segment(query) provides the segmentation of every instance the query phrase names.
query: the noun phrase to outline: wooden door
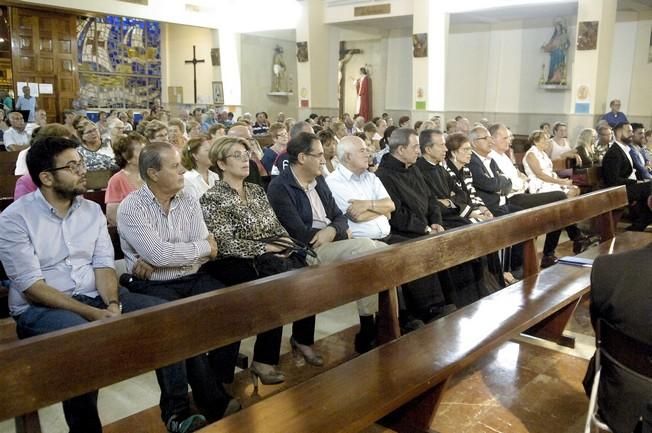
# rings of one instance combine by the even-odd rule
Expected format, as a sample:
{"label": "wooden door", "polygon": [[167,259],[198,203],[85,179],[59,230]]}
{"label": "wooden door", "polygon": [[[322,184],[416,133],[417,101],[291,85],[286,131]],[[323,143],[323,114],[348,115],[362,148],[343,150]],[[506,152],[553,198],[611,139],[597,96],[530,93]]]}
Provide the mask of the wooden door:
{"label": "wooden door", "polygon": [[53,88],[53,94],[39,94],[37,101],[39,108],[45,109],[48,115],[48,122],[62,121],[64,110],[72,107],[72,102],[77,96],[79,89],[79,80],[77,70],[76,15],[35,10],[13,7],[11,15],[12,38],[13,48],[12,52],[14,81],[15,86],[20,82],[31,82],[52,84]]}

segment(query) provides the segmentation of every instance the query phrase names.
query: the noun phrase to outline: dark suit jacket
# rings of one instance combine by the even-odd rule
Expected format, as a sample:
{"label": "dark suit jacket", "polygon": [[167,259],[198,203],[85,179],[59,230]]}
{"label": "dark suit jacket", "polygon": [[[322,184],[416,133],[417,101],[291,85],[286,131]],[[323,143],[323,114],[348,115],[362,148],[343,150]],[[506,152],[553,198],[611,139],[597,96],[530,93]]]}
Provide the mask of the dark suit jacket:
{"label": "dark suit jacket", "polygon": [[606,185],[611,186],[626,185],[636,183],[636,180],[627,178],[631,175],[633,169],[632,165],[622,149],[615,143],[609,147],[603,158],[602,165],[602,172]]}
{"label": "dark suit jacket", "polygon": [[[591,318],[594,325],[601,318],[623,332],[648,344],[652,344],[652,250],[651,244],[644,248],[619,254],[601,256],[595,260],[591,277],[590,308]],[[601,357],[602,370],[598,395],[599,414],[615,433],[632,433],[641,415],[648,424],[652,426],[652,386],[642,378],[626,372],[608,359]],[[593,374],[590,370],[587,375]]]}
{"label": "dark suit jacket", "polygon": [[[291,236],[308,245],[312,238],[319,230],[312,227],[313,218],[311,205],[306,193],[297,182],[291,170],[287,169],[273,179],[269,185],[267,192],[269,201],[280,222]],[[315,188],[325,209],[327,217],[331,220],[330,226],[336,230],[335,241],[349,238],[347,234],[348,226],[347,219],[338,208],[332,195],[323,177],[319,176],[316,180],[317,184]]]}
{"label": "dark suit jacket", "polygon": [[511,191],[512,187],[511,180],[506,176],[502,172],[495,161],[491,160],[490,166],[493,173],[493,177],[489,172],[479,157],[474,152],[468,165],[473,177],[473,185],[488,208],[495,214],[502,214],[499,210],[500,197],[505,196]]}

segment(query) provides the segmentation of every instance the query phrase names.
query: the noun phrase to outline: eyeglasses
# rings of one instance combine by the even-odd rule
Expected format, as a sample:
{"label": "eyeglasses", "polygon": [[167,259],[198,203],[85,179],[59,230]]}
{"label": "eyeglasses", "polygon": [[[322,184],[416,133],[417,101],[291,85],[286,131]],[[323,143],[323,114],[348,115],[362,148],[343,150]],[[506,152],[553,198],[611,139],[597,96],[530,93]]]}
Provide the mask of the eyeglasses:
{"label": "eyeglasses", "polygon": [[83,131],[82,135],[85,135],[90,134],[96,132],[100,132],[96,129],[98,128],[94,128],[86,131]]}
{"label": "eyeglasses", "polygon": [[484,140],[487,140],[489,137],[490,136],[486,136],[482,137],[478,137],[477,136],[476,141]]}
{"label": "eyeglasses", "polygon": [[67,170],[73,173],[80,174],[86,171],[86,166],[85,161],[82,159],[78,161],[69,161],[66,165],[59,167],[50,168],[43,171],[49,172],[53,172],[61,170]]}
{"label": "eyeglasses", "polygon": [[472,151],[472,147],[468,146],[469,147],[464,146],[466,147],[460,147],[459,150],[461,151],[470,152]]}
{"label": "eyeglasses", "polygon": [[303,154],[310,156],[320,159],[322,159],[324,157],[324,152],[318,154],[306,153]]}
{"label": "eyeglasses", "polygon": [[226,155],[226,158],[234,158],[241,161],[246,161],[250,159],[251,153],[252,152],[247,151],[241,152],[243,151],[237,151],[230,155]]}

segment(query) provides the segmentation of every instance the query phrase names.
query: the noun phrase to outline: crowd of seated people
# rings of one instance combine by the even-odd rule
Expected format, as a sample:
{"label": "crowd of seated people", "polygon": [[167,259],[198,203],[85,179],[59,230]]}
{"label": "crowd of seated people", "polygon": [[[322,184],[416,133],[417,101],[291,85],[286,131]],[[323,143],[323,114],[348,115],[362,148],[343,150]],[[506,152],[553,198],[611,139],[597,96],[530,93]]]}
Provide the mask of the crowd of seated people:
{"label": "crowd of seated people", "polygon": [[[91,279],[81,299],[66,284],[47,289],[54,298],[20,295],[21,304],[11,312],[18,319],[36,303],[75,314],[77,323],[116,314],[114,300],[134,309],[184,298],[297,268],[345,259],[395,243],[486,220],[580,194],[570,179],[559,178],[553,169],[554,159],[570,159],[580,167],[601,166],[606,185],[626,185],[632,208],[633,230],[644,230],[652,220],[647,202],[650,192],[652,134],[639,124],[620,123],[613,128],[603,123],[580,131],[575,148],[570,144],[565,123],[544,124],[530,135],[522,171],[515,163],[510,129],[504,124],[490,125],[486,118],[474,124],[462,115],[445,123],[445,132],[439,115],[412,125],[409,116],[401,116],[397,126],[387,113],[371,120],[345,114],[342,119],[316,115],[297,121],[280,113],[272,124],[264,111],[235,118],[223,110],[183,110],[174,117],[155,105],[139,123],[129,111],[103,114],[97,123],[67,110],[63,124],[38,124],[28,131],[20,113],[9,113],[9,137],[18,137],[8,149],[23,151],[14,205],[5,212],[9,216],[30,207],[52,207],[73,232],[86,226],[73,224],[76,208],[91,216],[98,211],[78,196],[84,192],[85,173],[96,170],[114,171],[105,191],[106,222],[95,222],[102,243],[107,224],[117,226],[128,272],[120,280],[120,291]],[[492,254],[401,286],[401,324],[406,332],[439,318],[519,279],[523,249],[515,245],[508,253]],[[169,431],[190,431],[238,410],[239,405],[222,385],[232,382],[239,343],[236,343],[184,361],[182,377],[158,372],[162,392],[172,379],[191,386],[199,414],[194,414],[182,404],[180,410],[161,407]],[[250,372],[255,385],[284,382],[286,374],[278,368],[282,335],[281,327],[257,335]],[[325,359],[313,348],[316,317],[310,316],[294,323],[290,340],[297,359],[318,367]],[[357,301],[360,329],[353,344],[362,354],[375,346],[377,296]],[[1,235],[0,258],[8,261],[13,294],[41,290],[41,280],[21,282],[20,255],[10,259],[9,252],[19,247],[16,237]],[[88,274],[114,273],[106,250],[96,262],[93,249],[82,260]],[[560,230],[546,235],[541,267],[554,265]],[[566,228],[576,254],[587,248],[588,238],[574,226]],[[61,230],[51,233],[53,246],[63,242],[69,233]],[[50,152],[47,166],[33,162],[37,152]],[[79,407],[65,403],[73,425]],[[138,303],[128,306],[129,293],[143,296]],[[269,135],[271,145],[261,148],[258,140]],[[82,407],[97,412],[90,399]],[[44,327],[23,336],[54,330]],[[27,221],[16,231],[32,230]],[[88,305],[104,313],[86,311]]]}

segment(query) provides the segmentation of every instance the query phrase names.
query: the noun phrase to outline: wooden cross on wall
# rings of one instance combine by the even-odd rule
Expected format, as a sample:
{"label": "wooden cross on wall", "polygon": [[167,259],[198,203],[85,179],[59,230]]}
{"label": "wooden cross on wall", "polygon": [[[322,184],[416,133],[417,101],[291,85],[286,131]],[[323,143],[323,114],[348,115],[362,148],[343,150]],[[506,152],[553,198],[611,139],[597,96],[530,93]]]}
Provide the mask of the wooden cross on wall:
{"label": "wooden cross on wall", "polygon": [[194,103],[197,104],[197,84],[196,69],[196,65],[199,63],[203,63],[206,61],[203,59],[197,59],[196,56],[196,47],[197,46],[193,45],[193,56],[192,60],[186,60],[185,63],[188,64],[193,64],[193,69],[194,91]]}

